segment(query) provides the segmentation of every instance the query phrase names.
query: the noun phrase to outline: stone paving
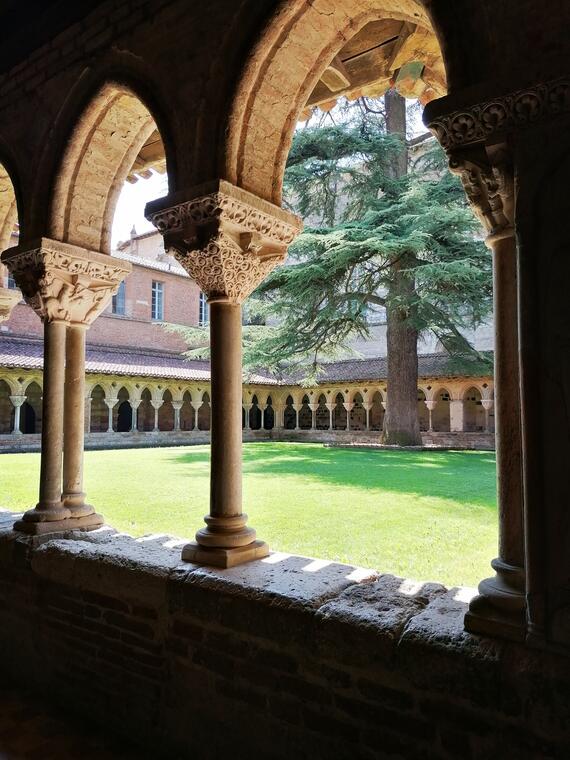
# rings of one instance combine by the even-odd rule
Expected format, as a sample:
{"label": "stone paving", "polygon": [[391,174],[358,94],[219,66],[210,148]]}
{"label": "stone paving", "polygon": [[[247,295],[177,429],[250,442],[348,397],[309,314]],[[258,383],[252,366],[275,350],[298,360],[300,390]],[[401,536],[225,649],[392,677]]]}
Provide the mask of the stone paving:
{"label": "stone paving", "polygon": [[127,746],[118,738],[105,732],[98,733],[84,722],[71,715],[67,716],[58,709],[48,706],[37,696],[10,683],[0,673],[0,760],[111,760],[132,760],[149,756]]}

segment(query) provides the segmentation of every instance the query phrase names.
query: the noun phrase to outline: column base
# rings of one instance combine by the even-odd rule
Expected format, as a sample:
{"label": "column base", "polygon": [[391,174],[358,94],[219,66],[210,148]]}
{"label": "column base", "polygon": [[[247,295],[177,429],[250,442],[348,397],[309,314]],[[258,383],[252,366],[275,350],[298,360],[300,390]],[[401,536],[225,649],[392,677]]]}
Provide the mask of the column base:
{"label": "column base", "polygon": [[104,519],[102,515],[94,513],[83,517],[71,517],[59,520],[36,522],[22,519],[17,521],[13,526],[13,530],[30,535],[43,535],[51,533],[59,533],[74,530],[89,531],[98,529],[104,525]]}
{"label": "column base", "polygon": [[524,572],[523,568],[510,565],[499,559],[494,559],[492,565],[497,572],[496,577],[485,579],[479,585],[479,595],[472,599],[465,617],[465,629],[472,633],[503,638],[523,643],[527,637],[527,627],[526,600],[524,590]]}
{"label": "column base", "polygon": [[223,568],[230,568],[235,566],[264,558],[269,555],[269,548],[268,544],[260,540],[256,540],[249,544],[242,546],[229,548],[207,547],[202,546],[196,542],[191,542],[183,547],[181,557],[183,561]]}

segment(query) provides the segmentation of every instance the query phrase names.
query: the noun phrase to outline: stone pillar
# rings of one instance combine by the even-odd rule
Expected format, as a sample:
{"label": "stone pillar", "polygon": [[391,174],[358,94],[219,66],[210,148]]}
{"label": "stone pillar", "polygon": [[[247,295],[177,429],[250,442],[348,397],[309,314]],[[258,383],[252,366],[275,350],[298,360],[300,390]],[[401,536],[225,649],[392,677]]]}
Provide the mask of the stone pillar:
{"label": "stone pillar", "polygon": [[311,403],[309,404],[311,411],[311,430],[315,430],[316,428],[316,412],[318,408],[318,403]]}
{"label": "stone pillar", "polygon": [[113,432],[113,410],[118,402],[118,397],[111,397],[109,398],[105,398],[104,401],[108,408],[108,427],[106,432]]}
{"label": "stone pillar", "polygon": [[198,414],[199,410],[202,405],[203,401],[191,401],[191,404],[193,408],[194,412],[194,426],[193,430],[196,431],[200,430],[199,429],[198,422],[199,421]]}
{"label": "stone pillar", "polygon": [[494,404],[493,399],[482,399],[482,404],[485,414],[485,432],[489,433],[491,432],[490,427],[490,413],[493,408]]}
{"label": "stone pillar", "polygon": [[464,400],[452,400],[449,402],[450,406],[450,432],[464,432]]}
{"label": "stone pillar", "polygon": [[84,414],[85,418],[84,429],[86,434],[90,433],[91,419],[91,394],[92,390],[90,388],[85,395],[84,400]]}
{"label": "stone pillar", "polygon": [[433,412],[438,402],[434,399],[424,401],[428,410],[428,432],[433,432]]}
{"label": "stone pillar", "polygon": [[153,432],[159,432],[159,410],[163,404],[162,400],[151,399],[151,404],[154,409],[154,423]]}
{"label": "stone pillar", "polygon": [[493,254],[495,349],[495,401],[497,480],[499,524],[499,557],[490,562],[496,575],[479,583],[479,596],[472,600],[465,620],[466,628],[475,633],[497,635],[516,640],[526,639],[526,592],[521,427],[520,410],[521,406],[519,360],[517,248],[513,228],[515,195],[512,162],[507,145],[493,145],[451,155],[450,168],[459,175],[472,206],[489,233],[486,241]]}
{"label": "stone pillar", "polygon": [[274,428],[277,430],[282,430],[284,425],[283,419],[283,415],[284,407],[282,404],[277,404],[273,407],[274,409]]}
{"label": "stone pillar", "polygon": [[252,403],[243,403],[243,407],[245,411],[245,430],[251,431],[251,420],[250,416],[253,405]]}
{"label": "stone pillar", "polygon": [[182,559],[193,562],[228,567],[266,556],[270,552],[266,543],[256,540],[255,530],[247,526],[247,515],[242,513],[241,467],[242,423],[241,304],[279,262],[284,261],[288,245],[300,231],[300,223],[292,215],[224,181],[217,181],[191,191],[191,200],[173,206],[168,199],[147,204],[146,214],[165,237],[165,247],[174,251],[176,258],[207,295],[210,308],[211,382],[211,464],[210,513],[205,517],[206,527],[197,532],[196,541],[183,548]]}
{"label": "stone pillar", "polygon": [[372,403],[368,402],[367,401],[364,405],[365,410],[366,414],[366,431],[370,431],[370,411],[372,407]]}
{"label": "stone pillar", "polygon": [[26,395],[11,395],[10,400],[14,408],[14,422],[13,427],[12,434],[17,435],[21,435],[20,424],[20,415],[21,407],[26,400]]}
{"label": "stone pillar", "polygon": [[349,431],[351,430],[350,421],[350,413],[354,407],[354,403],[352,402],[343,402],[344,407],[347,412],[346,421],[346,430]]}
{"label": "stone pillar", "polygon": [[174,432],[180,431],[180,412],[184,401],[173,401],[172,403],[174,410]]}
{"label": "stone pillar", "polygon": [[137,423],[138,421],[138,409],[143,400],[139,398],[135,400],[130,401],[132,410],[131,432],[138,432],[138,427]]}
{"label": "stone pillar", "polygon": [[333,429],[333,413],[335,405],[335,403],[330,402],[326,402],[326,405],[329,412],[329,430],[332,431]]}
{"label": "stone pillar", "polygon": [[31,248],[14,247],[2,253],[2,261],[10,270],[26,301],[44,322],[44,373],[42,407],[43,411],[39,500],[35,508],[26,512],[13,528],[28,533],[37,534],[76,529],[90,530],[102,524],[102,519],[85,502],[82,488],[85,397],[84,371],[85,353],[85,330],[108,304],[123,278],[130,270],[130,265],[101,254],[41,237]]}

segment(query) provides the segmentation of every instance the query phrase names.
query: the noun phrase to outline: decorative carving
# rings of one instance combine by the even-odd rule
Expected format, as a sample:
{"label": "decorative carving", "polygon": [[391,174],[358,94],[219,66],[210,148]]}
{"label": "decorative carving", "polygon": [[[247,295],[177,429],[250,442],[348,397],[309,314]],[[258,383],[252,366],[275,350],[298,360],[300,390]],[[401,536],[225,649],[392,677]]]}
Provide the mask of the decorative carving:
{"label": "decorative carving", "polygon": [[116,293],[121,282],[131,269],[131,265],[105,255],[43,238],[31,249],[22,251],[18,248],[9,249],[2,254],[2,262],[7,266],[20,289],[25,300],[44,321],[62,321],[90,325],[107,306],[112,296]]}
{"label": "decorative carving", "polygon": [[446,151],[470,144],[486,141],[493,135],[507,132],[517,128],[523,128],[540,120],[561,114],[570,112],[570,78],[561,78],[547,83],[536,85],[447,115],[435,117],[426,124]]}
{"label": "decorative carving", "polygon": [[297,217],[227,182],[219,181],[214,184],[197,188],[197,192],[211,191],[187,201],[165,208],[152,204],[147,205],[147,217],[163,235],[165,248],[171,251],[184,268],[210,298],[223,298],[240,304],[263,280],[275,266],[285,260],[288,246],[301,231],[302,225]]}
{"label": "decorative carving", "polygon": [[483,150],[475,155],[467,153],[453,152],[449,160],[449,169],[459,175],[468,200],[471,206],[490,236],[502,235],[513,230],[514,216],[514,186],[513,171],[507,152],[504,148],[491,153]]}

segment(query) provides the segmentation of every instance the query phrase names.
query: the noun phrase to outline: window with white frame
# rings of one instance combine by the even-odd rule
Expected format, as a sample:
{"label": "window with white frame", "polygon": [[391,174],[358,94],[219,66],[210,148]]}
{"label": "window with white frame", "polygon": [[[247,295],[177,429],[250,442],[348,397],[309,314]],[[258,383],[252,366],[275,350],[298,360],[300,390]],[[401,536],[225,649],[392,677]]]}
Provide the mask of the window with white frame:
{"label": "window with white frame", "polygon": [[206,294],[200,291],[199,304],[199,326],[203,327],[208,324],[209,320],[209,307]]}
{"label": "window with white frame", "polygon": [[151,315],[153,320],[163,321],[164,317],[164,284],[153,280],[152,285]]}
{"label": "window with white frame", "polygon": [[112,313],[119,315],[125,315],[125,283],[124,281],[120,283],[119,288],[116,294],[112,298]]}

